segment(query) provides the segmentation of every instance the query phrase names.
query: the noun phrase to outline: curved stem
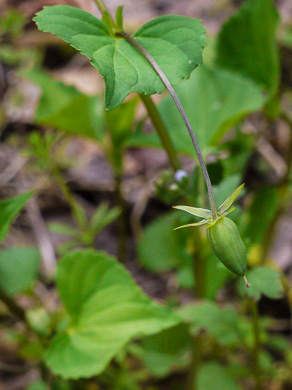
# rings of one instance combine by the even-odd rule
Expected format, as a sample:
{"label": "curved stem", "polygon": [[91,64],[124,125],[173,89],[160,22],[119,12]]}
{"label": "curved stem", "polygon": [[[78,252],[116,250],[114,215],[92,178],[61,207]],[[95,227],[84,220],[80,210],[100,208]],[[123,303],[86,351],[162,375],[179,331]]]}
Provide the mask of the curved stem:
{"label": "curved stem", "polygon": [[203,173],[206,184],[208,191],[209,198],[212,214],[215,219],[217,217],[217,213],[212,186],[210,179],[203,157],[196,137],[189,120],[181,103],[174,89],[166,76],[157,63],[149,53],[145,50],[143,46],[139,44],[136,40],[123,31],[120,31],[117,35],[121,36],[143,54],[153,67],[169,92],[180,113],[181,116],[186,126],[197,154]]}
{"label": "curved stem", "polygon": [[[140,94],[140,97],[144,104],[147,110],[149,116],[153,124],[164,147],[174,171],[181,169],[181,164],[178,158],[178,156],[172,141],[164,124],[160,115],[159,114],[157,109],[150,96]],[[117,25],[116,24],[103,0],[94,0],[94,1],[98,8],[102,15],[105,11],[111,19],[113,25]]]}

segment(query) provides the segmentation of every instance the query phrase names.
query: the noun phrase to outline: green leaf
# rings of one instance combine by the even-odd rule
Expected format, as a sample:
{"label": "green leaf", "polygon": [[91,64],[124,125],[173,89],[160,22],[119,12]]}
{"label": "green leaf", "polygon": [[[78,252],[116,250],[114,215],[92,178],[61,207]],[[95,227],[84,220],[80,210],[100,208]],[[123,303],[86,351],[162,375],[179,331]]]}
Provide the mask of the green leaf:
{"label": "green leaf", "polygon": [[31,196],[33,191],[28,192],[12,198],[0,201],[0,242],[4,240],[9,230],[10,226],[14,219],[25,205]]}
{"label": "green leaf", "polygon": [[26,387],[25,390],[48,390],[48,387],[46,383],[42,381],[38,381]]}
{"label": "green leaf", "polygon": [[57,222],[51,222],[48,227],[50,231],[50,232],[62,235],[73,236],[73,237],[77,235],[77,230],[74,228],[66,224]]}
{"label": "green leaf", "polygon": [[167,271],[173,269],[176,265],[183,264],[190,256],[187,252],[187,242],[188,234],[187,230],[173,231],[173,228],[177,226],[177,213],[169,213],[157,219],[147,226],[138,244],[138,255],[140,263],[147,269],[154,272]]}
{"label": "green leaf", "polygon": [[41,62],[41,54],[37,50],[32,48],[28,50],[28,47],[17,48],[17,49],[13,46],[8,44],[6,45],[1,42],[0,51],[0,60],[5,64],[11,65],[16,67],[20,65],[23,66],[28,66],[26,65],[32,66],[32,64],[39,63]]}
{"label": "green leaf", "polygon": [[105,10],[102,14],[102,19],[101,19],[103,23],[104,23],[107,28],[110,35],[113,35],[113,32],[115,28],[115,25],[113,20],[110,14],[106,11]]}
{"label": "green leaf", "polygon": [[245,320],[239,316],[233,308],[229,306],[222,308],[210,301],[203,301],[202,303],[185,306],[180,312],[185,321],[189,322],[192,326],[191,328],[193,333],[197,334],[202,330],[204,330],[218,342],[223,345],[228,346],[236,346],[242,342],[242,339],[245,335],[243,329],[245,330]]}
{"label": "green leaf", "polygon": [[227,211],[231,206],[234,202],[240,193],[243,188],[245,184],[243,183],[221,204],[218,210],[218,212],[223,213]]}
{"label": "green leaf", "polygon": [[210,210],[206,209],[199,208],[186,206],[173,206],[173,208],[183,211],[184,211],[194,216],[195,216],[207,219],[212,217],[212,214]]}
{"label": "green leaf", "polygon": [[233,15],[223,26],[218,38],[216,63],[221,67],[240,73],[248,77],[272,94],[276,90],[279,80],[279,58],[276,39],[276,29],[280,19],[273,0],[246,0],[238,12]]}
{"label": "green leaf", "polygon": [[[111,110],[120,104],[131,91],[148,95],[164,92],[165,87],[153,68],[145,58],[131,45],[125,39],[111,36],[105,24],[90,14],[82,10],[67,6],[57,6],[55,7],[46,7],[36,16],[35,20],[40,30],[54,34],[69,43],[76,49],[89,58],[93,66],[97,68],[105,80],[106,88],[106,107]],[[140,28],[133,36],[155,59],[173,85],[183,79],[188,78],[197,65],[202,64],[202,48],[206,45],[204,31],[199,20],[175,15],[167,15],[152,20]]]}
{"label": "green leaf", "polygon": [[36,124],[49,126],[73,135],[78,135],[91,138],[98,142],[102,139],[104,132],[104,122],[103,105],[100,98],[97,96],[90,97],[85,95],[78,91],[75,87],[67,85],[55,79],[44,72],[29,71],[22,74],[41,88],[41,96],[35,117]]}
{"label": "green leaf", "polygon": [[198,375],[198,390],[212,390],[216,389],[233,390],[240,390],[241,388],[237,383],[232,372],[222,365],[218,363],[212,362],[204,363],[200,368]]}
{"label": "green leaf", "polygon": [[165,330],[157,334],[143,338],[141,345],[142,349],[141,358],[144,364],[150,373],[158,377],[164,377],[177,368],[184,368],[188,363],[188,352],[190,351],[191,343],[191,337],[189,333],[188,328],[185,324],[180,324],[176,326]]}
{"label": "green leaf", "polygon": [[[253,83],[240,75],[216,68],[203,67],[194,72],[189,80],[182,83],[175,89],[187,114],[198,140],[200,147],[203,152],[207,152],[211,147],[217,145],[222,139],[226,132],[251,112],[258,111],[264,104],[265,100],[259,88]],[[193,146],[184,124],[170,96],[168,96],[159,104],[159,110],[164,121],[170,133],[172,139],[178,151],[189,156],[194,157],[194,151]],[[145,146],[147,138],[145,134],[143,142]],[[151,142],[153,146],[153,136],[151,133]],[[157,146],[161,145],[159,140],[157,140]]]}
{"label": "green leaf", "polygon": [[266,296],[273,299],[278,299],[282,297],[283,293],[283,287],[280,280],[280,274],[276,271],[268,267],[260,266],[252,269],[246,273],[246,277],[251,285],[247,290],[242,283],[238,285],[239,292],[243,295],[247,294],[250,297],[256,300],[260,299],[262,294]]}
{"label": "green leaf", "polygon": [[120,209],[118,207],[112,208],[110,209],[107,203],[102,203],[96,210],[93,215],[90,223],[92,231],[96,234],[106,227],[106,226],[110,224],[118,217],[120,213]]}
{"label": "green leaf", "polygon": [[89,251],[77,251],[64,257],[58,264],[57,279],[57,285],[61,299],[71,320],[69,327],[54,338],[46,354],[46,361],[53,372],[66,378],[88,377],[101,373],[110,361],[129,340],[134,337],[154,334],[162,330],[180,323],[180,317],[170,310],[152,301],[144,294],[124,268],[113,258],[102,252]]}
{"label": "green leaf", "polygon": [[31,283],[36,279],[40,264],[41,257],[38,249],[31,247],[17,247],[13,248],[8,248],[0,251],[0,286],[7,294],[12,295],[22,292],[31,286]]}

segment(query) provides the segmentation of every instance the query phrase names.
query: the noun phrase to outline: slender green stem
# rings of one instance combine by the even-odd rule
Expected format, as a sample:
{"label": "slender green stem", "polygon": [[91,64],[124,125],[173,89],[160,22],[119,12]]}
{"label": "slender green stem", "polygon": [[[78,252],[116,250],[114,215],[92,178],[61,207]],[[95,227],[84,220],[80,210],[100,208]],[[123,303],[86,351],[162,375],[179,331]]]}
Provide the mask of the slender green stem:
{"label": "slender green stem", "polygon": [[172,166],[175,171],[182,167],[180,162],[176,151],[163,121],[158,111],[156,106],[151,98],[151,97],[141,94],[140,96],[147,110],[149,116],[158,134],[166,152],[167,152],[170,162]]}
{"label": "slender green stem", "polygon": [[52,173],[55,180],[59,186],[72,211],[73,217],[77,225],[81,230],[85,227],[80,225],[80,221],[78,210],[78,206],[76,201],[74,197],[64,179],[61,173],[57,167],[53,165],[52,169]]}
{"label": "slender green stem", "polygon": [[201,152],[197,139],[187,116],[183,107],[174,89],[168,79],[163,72],[160,67],[150,54],[145,50],[143,46],[139,44],[136,40],[121,30],[117,35],[121,36],[125,39],[139,51],[140,51],[153,67],[161,79],[165,86],[168,90],[181,115],[182,118],[186,126],[197,154],[199,162],[201,166],[206,184],[208,191],[209,198],[212,214],[215,220],[217,217],[217,211],[212,186],[208,172]]}
{"label": "slender green stem", "polygon": [[254,342],[252,350],[253,372],[255,384],[255,390],[260,390],[262,389],[261,382],[261,376],[259,364],[260,342],[260,338],[259,317],[257,303],[251,299],[249,299],[252,316],[252,323],[254,339]]}
{"label": "slender green stem", "polygon": [[101,13],[102,14],[106,12],[112,20],[113,24],[115,24],[113,19],[107,7],[103,1],[104,0],[94,0],[94,1],[98,8]]}

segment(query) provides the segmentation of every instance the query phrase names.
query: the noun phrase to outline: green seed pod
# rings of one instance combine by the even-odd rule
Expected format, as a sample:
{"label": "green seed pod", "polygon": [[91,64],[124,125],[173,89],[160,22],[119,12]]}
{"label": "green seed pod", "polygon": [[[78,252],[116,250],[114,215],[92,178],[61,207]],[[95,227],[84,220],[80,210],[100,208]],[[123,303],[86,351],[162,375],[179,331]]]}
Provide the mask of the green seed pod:
{"label": "green seed pod", "polygon": [[238,229],[236,225],[231,219],[225,217],[220,219],[213,225],[207,228],[207,236],[213,250],[216,255],[223,264],[231,271],[238,275],[243,276],[245,272],[246,268],[247,259],[246,258],[246,249],[244,244],[239,233]]}

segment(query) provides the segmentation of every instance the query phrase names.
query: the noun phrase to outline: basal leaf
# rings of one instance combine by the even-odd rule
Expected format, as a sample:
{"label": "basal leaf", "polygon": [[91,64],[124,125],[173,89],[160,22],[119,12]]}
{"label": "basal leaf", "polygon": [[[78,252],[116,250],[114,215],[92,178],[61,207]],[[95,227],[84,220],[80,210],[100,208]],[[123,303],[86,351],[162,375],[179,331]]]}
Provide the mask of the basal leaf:
{"label": "basal leaf", "polygon": [[38,249],[31,247],[15,247],[9,248],[0,251],[0,286],[7,294],[12,295],[19,293],[30,287],[31,283],[36,279],[40,264],[41,257]]}
{"label": "basal leaf", "polygon": [[0,242],[3,241],[8,232],[10,226],[14,219],[21,210],[25,205],[29,199],[33,192],[31,191],[12,198],[0,201]]}
{"label": "basal leaf", "polygon": [[252,269],[246,273],[246,277],[251,285],[249,289],[244,288],[241,284],[238,285],[239,292],[243,295],[247,294],[249,296],[254,299],[259,300],[263,294],[264,295],[273,299],[278,299],[282,297],[283,293],[283,287],[280,280],[280,274],[276,271],[270,268],[264,266],[260,266]]}
{"label": "basal leaf", "polygon": [[174,326],[180,322],[179,316],[170,310],[152,301],[144,294],[124,268],[113,258],[104,253],[87,250],[74,252],[66,256],[58,263],[57,284],[60,296],[71,321],[69,327],[54,338],[46,354],[46,362],[55,373],[67,378],[87,377],[99,374],[122,347],[133,337],[154,334],[166,328]]}
{"label": "basal leaf", "polygon": [[[94,16],[82,10],[67,6],[57,6],[55,7],[46,7],[37,16],[35,20],[40,30],[54,34],[69,43],[76,49],[89,58],[93,66],[97,68],[105,80],[106,88],[106,108],[111,109],[119,105],[131,91],[148,95],[164,92],[165,87],[153,68],[143,56],[123,38],[111,36],[105,24]],[[205,45],[204,29],[198,20],[182,16],[166,15],[152,20],[140,28],[133,36],[155,59],[167,76],[172,84],[189,77],[194,68],[202,63],[202,49]]]}
{"label": "basal leaf", "polygon": [[233,15],[223,26],[218,38],[216,63],[221,67],[226,68],[235,72],[241,73],[260,85],[264,89],[271,93],[276,90],[279,80],[279,57],[277,49],[276,34],[276,29],[279,21],[279,17],[273,0],[246,0],[238,12]]}

